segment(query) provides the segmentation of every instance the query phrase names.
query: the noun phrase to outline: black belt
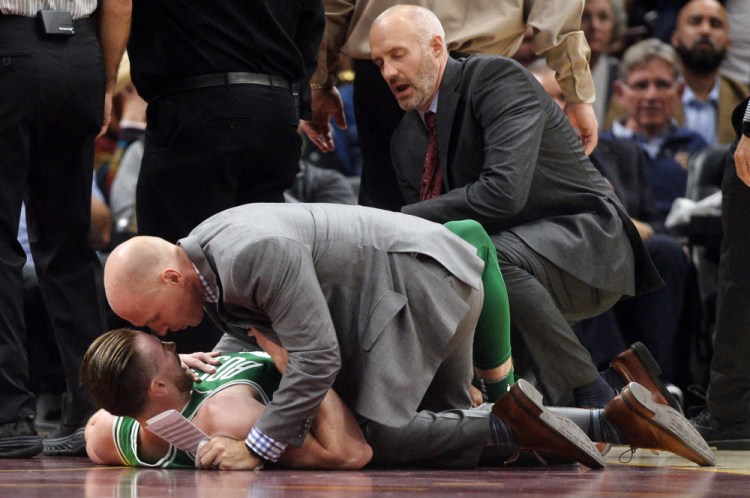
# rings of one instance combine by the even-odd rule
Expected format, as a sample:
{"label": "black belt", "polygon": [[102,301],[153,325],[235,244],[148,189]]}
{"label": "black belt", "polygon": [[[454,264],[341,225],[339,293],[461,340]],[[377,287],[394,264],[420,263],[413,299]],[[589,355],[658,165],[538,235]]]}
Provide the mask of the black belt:
{"label": "black belt", "polygon": [[210,74],[184,78],[170,88],[165,94],[171,94],[187,90],[205,88],[235,85],[254,85],[265,86],[273,88],[280,88],[288,91],[292,91],[292,86],[287,79],[279,76],[245,72],[230,72],[224,73]]}
{"label": "black belt", "polygon": [[[41,33],[40,22],[36,17],[13,15],[6,15],[0,14],[0,28],[7,27],[13,29],[21,29]],[[75,33],[94,33],[96,28],[92,17],[78,19],[73,21]]]}

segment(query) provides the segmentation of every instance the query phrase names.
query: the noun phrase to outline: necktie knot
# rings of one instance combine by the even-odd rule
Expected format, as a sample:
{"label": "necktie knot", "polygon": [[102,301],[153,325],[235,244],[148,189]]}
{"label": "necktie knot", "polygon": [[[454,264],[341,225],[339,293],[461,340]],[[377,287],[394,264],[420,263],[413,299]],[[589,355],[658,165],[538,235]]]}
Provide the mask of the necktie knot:
{"label": "necktie knot", "polygon": [[435,132],[436,122],[436,113],[435,113],[431,111],[427,111],[424,116],[424,120],[426,125],[431,132]]}

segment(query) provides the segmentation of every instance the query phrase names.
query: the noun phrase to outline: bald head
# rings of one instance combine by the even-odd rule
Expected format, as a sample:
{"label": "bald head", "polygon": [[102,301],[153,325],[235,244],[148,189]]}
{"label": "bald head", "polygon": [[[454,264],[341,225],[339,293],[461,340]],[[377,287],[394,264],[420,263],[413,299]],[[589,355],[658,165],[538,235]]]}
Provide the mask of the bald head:
{"label": "bald head", "polygon": [[137,326],[147,326],[161,335],[196,324],[202,317],[203,291],[195,269],[183,249],[160,238],[139,236],[131,239],[118,246],[108,257],[104,272],[104,283],[107,299],[113,311],[121,317]]}
{"label": "bald head", "polygon": [[409,32],[417,37],[422,43],[426,47],[431,39],[435,36],[440,36],[444,41],[445,37],[445,33],[440,21],[433,12],[423,7],[412,5],[396,5],[386,10],[378,16],[372,23],[371,30],[380,29],[392,23],[405,24],[409,26]]}
{"label": "bald head", "polygon": [[174,263],[176,246],[162,239],[155,237],[137,236],[123,243],[114,249],[108,258],[105,266],[104,275],[105,291],[109,300],[110,294],[115,295],[124,292],[132,294],[141,294],[147,291],[158,282],[158,276],[162,268]]}

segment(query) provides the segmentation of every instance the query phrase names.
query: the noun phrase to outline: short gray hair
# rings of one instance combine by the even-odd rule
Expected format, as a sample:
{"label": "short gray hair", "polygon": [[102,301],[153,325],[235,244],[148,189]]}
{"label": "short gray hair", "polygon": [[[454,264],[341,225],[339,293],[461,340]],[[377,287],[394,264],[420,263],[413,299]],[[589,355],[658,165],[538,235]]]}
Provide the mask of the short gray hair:
{"label": "short gray hair", "polygon": [[411,21],[414,25],[416,33],[419,39],[427,46],[432,38],[437,35],[441,36],[445,48],[445,31],[439,19],[433,12],[426,8],[420,6],[400,4],[389,8],[379,15],[372,23],[372,27],[382,22],[388,17],[395,15],[401,15]]}
{"label": "short gray hair", "polygon": [[623,82],[627,80],[632,71],[645,65],[653,60],[661,60],[665,62],[670,66],[675,82],[680,79],[682,71],[682,64],[677,53],[673,47],[655,38],[651,38],[637,43],[626,50],[620,63],[619,70],[618,79]]}

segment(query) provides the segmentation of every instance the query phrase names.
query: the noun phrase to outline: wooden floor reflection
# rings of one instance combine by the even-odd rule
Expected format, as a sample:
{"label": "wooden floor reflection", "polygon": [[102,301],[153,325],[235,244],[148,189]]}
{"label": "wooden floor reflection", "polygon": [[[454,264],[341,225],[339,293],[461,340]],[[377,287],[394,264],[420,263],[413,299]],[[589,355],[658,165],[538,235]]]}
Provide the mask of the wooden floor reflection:
{"label": "wooden floor reflection", "polygon": [[640,449],[630,461],[622,463],[631,454],[622,447],[614,447],[607,457],[608,467],[600,472],[573,466],[518,468],[487,468],[468,471],[401,470],[369,470],[354,472],[299,471],[226,472],[216,471],[160,470],[93,466],[87,458],[54,458],[40,456],[25,460],[0,460],[0,497],[26,498],[105,497],[132,498],[181,497],[243,498],[256,497],[333,497],[428,496],[432,497],[533,495],[538,496],[634,496],[683,497],[724,496],[750,496],[750,452],[717,451],[719,465],[714,468],[700,468],[683,459],[665,452],[657,455]]}

